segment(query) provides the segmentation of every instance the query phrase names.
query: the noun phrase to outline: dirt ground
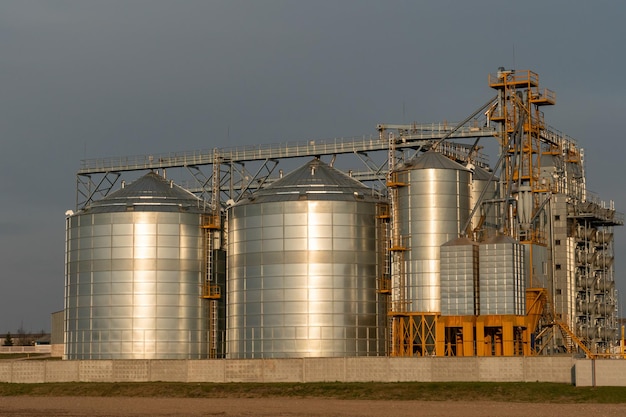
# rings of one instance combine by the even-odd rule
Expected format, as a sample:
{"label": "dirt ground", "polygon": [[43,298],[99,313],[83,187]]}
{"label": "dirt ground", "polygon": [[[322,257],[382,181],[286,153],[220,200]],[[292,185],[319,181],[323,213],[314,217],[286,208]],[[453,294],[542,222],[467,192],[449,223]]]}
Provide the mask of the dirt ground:
{"label": "dirt ground", "polygon": [[530,414],[534,417],[563,416],[573,417],[606,416],[626,416],[626,404],[538,404],[495,402],[476,402],[378,401],[356,400],[273,398],[254,399],[242,398],[195,399],[153,398],[49,397],[0,397],[0,416],[62,416],[66,417],[85,416],[117,416],[124,417],[147,416],[185,416],[276,417],[286,416],[293,417],[348,417],[352,416],[367,417],[379,416],[486,417],[491,416],[526,417]]}

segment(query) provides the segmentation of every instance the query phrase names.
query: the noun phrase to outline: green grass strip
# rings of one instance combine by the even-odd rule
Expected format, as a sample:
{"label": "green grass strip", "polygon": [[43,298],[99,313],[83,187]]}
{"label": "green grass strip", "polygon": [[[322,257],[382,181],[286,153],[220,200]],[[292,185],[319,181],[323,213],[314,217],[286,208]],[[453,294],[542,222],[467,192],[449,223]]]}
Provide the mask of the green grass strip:
{"label": "green grass strip", "polygon": [[410,400],[433,401],[488,401],[534,403],[626,403],[626,387],[575,387],[569,384],[547,383],[475,383],[471,382],[403,383],[338,383],[189,383],[152,382],[148,383],[64,383],[22,384],[0,383],[0,396],[77,396],[122,397],[199,398],[256,398],[279,397],[320,398],[402,401]]}

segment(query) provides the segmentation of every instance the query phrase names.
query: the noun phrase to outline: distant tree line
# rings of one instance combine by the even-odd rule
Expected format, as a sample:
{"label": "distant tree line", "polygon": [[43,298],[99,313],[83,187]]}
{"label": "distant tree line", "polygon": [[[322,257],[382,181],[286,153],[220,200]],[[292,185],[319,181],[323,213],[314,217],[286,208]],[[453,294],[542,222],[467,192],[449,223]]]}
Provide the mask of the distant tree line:
{"label": "distant tree line", "polygon": [[43,329],[39,333],[27,332],[21,327],[20,327],[14,336],[11,332],[7,332],[2,340],[2,346],[27,346],[34,345],[36,340],[41,338],[46,334]]}

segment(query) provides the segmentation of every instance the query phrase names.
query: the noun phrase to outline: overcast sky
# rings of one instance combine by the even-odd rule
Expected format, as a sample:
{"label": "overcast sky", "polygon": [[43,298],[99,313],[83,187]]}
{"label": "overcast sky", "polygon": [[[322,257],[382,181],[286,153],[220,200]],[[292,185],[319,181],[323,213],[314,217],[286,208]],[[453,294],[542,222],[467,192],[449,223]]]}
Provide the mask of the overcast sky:
{"label": "overcast sky", "polygon": [[[558,104],[545,109],[546,123],[576,139],[585,150],[588,188],[606,200],[615,200],[618,211],[626,211],[624,120],[626,116],[626,84],[622,77],[626,67],[626,2],[600,1],[345,1],[182,1],[0,0],[0,199],[0,333],[23,327],[26,331],[50,330],[50,313],[63,309],[64,261],[64,212],[75,207],[76,174],[82,159],[186,151],[219,147],[373,134],[377,123],[460,121],[492,96],[486,77],[501,67],[533,70],[539,74],[542,87],[556,91]],[[623,308],[626,304],[626,230],[616,229],[616,275]]]}

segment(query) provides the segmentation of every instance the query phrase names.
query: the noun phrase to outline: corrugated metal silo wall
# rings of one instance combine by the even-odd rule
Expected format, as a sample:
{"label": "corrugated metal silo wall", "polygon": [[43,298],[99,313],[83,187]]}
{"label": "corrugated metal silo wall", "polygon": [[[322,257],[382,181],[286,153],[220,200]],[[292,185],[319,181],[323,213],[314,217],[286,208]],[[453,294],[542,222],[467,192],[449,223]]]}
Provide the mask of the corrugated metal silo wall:
{"label": "corrugated metal silo wall", "polygon": [[184,359],[202,358],[206,356],[206,313],[199,296],[202,280],[201,261],[203,257],[202,233],[199,214],[171,212],[114,212],[112,213],[79,214],[70,218],[66,288],[66,352],[68,359]]}
{"label": "corrugated metal silo wall", "polygon": [[420,312],[440,312],[440,245],[458,237],[460,229],[469,217],[470,207],[469,172],[461,169],[408,169],[408,185],[398,189],[398,212],[401,235],[408,236],[409,248],[406,255],[407,294],[409,311]]}
{"label": "corrugated metal silo wall", "polygon": [[331,357],[377,355],[381,353],[377,338],[376,249],[375,204],[370,202],[348,201],[309,201],[303,200],[240,205],[232,207],[229,218],[228,246],[227,335],[227,354],[228,358],[315,357]]}

